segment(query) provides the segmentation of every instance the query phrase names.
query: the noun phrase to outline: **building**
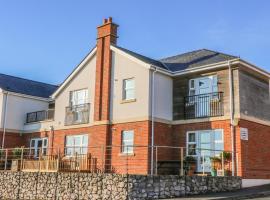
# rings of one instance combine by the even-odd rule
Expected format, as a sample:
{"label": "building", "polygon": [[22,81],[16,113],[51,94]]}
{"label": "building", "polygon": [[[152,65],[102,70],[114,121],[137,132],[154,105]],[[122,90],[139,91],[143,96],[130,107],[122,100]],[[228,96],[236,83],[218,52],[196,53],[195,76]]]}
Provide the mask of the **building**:
{"label": "building", "polygon": [[[156,155],[160,161],[177,160],[180,156],[180,152],[168,147],[186,147],[185,154],[197,157],[197,172],[211,171],[210,157],[223,150],[232,152],[231,170],[233,174],[248,178],[266,179],[270,177],[269,161],[270,149],[270,110],[269,73],[235,56],[205,49],[198,50],[158,60],[147,57],[117,46],[117,26],[110,18],[104,20],[103,24],[98,27],[97,44],[59,87],[2,75],[0,79],[2,89],[0,99],[0,107],[4,144],[3,148],[23,146],[32,148],[38,155],[38,147],[47,152],[51,149],[61,149],[68,155],[72,155],[83,148],[92,147],[91,154],[117,170],[118,163],[125,162],[127,157],[132,164],[140,167],[130,173],[149,173],[153,168],[153,160]],[[202,168],[201,157],[201,152],[195,149],[213,149],[205,154],[207,165]],[[162,146],[165,148],[154,155],[153,146]],[[105,147],[105,153],[95,147],[114,146],[109,150]],[[16,80],[9,87],[8,82],[12,79]],[[9,81],[2,80],[2,76]]]}

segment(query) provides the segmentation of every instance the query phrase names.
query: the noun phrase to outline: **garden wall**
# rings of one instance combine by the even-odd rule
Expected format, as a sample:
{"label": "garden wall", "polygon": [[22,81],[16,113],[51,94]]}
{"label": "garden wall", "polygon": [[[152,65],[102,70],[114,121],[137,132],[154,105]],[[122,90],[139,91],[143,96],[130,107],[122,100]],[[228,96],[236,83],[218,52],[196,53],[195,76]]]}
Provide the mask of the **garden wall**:
{"label": "garden wall", "polygon": [[93,200],[106,199],[120,200],[133,199],[155,199],[162,198],[179,197],[187,195],[199,194],[209,192],[215,192],[236,190],[241,188],[241,179],[237,177],[201,177],[197,176],[191,177],[172,176],[168,175],[156,176],[132,175],[102,174],[80,173],[50,173],[6,172],[0,172],[0,199],[54,199],[65,200],[74,199],[89,199]]}

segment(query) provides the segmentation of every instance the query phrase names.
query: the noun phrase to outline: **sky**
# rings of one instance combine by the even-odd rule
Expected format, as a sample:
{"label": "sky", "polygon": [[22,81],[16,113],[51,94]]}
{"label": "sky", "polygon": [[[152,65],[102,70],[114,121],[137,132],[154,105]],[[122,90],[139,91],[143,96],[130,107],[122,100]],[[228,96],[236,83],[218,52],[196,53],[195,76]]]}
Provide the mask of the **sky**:
{"label": "sky", "polygon": [[0,73],[12,75],[53,84],[60,84],[72,71],[95,45],[96,41],[96,27],[101,24],[103,19],[112,16],[114,22],[119,25],[118,45],[141,54],[157,59],[203,48],[219,51],[238,56],[270,72],[270,0],[264,0],[146,0],[63,0],[0,0]]}

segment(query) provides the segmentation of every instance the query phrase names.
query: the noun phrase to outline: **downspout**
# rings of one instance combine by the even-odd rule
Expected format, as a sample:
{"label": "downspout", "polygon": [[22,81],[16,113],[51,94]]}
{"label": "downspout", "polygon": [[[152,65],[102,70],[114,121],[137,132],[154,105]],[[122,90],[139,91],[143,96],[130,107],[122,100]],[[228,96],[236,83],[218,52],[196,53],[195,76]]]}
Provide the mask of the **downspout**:
{"label": "downspout", "polygon": [[154,131],[154,117],[155,111],[154,113],[155,103],[155,73],[157,72],[157,68],[155,67],[153,72],[152,73],[151,90],[151,175],[155,174],[154,173],[154,140],[155,136]]}
{"label": "downspout", "polygon": [[233,83],[232,74],[231,63],[232,62],[228,61],[229,73],[229,79],[230,101],[230,124],[231,138],[231,142],[232,160],[232,176],[236,175],[235,174],[235,151],[234,144],[235,144],[234,137],[235,136],[234,129],[234,109],[233,92]]}
{"label": "downspout", "polygon": [[2,144],[1,148],[4,149],[5,143],[6,126],[7,111],[8,97],[9,93],[7,91],[6,93],[6,97],[5,101],[4,114],[3,129]]}

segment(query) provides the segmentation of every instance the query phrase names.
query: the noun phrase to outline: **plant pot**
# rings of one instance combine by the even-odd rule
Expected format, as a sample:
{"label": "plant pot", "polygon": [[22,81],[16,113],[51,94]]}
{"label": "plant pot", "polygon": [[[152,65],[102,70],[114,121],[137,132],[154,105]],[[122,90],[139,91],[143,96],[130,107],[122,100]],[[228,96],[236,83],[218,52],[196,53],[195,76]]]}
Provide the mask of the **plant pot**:
{"label": "plant pot", "polygon": [[217,170],[212,169],[211,172],[211,176],[215,176],[213,177],[217,176]]}
{"label": "plant pot", "polygon": [[196,164],[190,164],[188,172],[188,176],[193,176],[196,170]]}

